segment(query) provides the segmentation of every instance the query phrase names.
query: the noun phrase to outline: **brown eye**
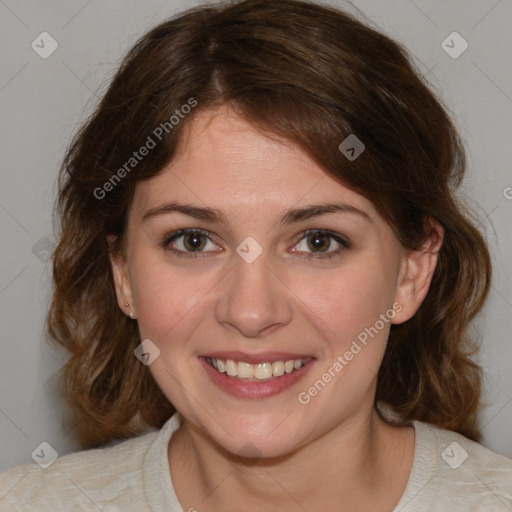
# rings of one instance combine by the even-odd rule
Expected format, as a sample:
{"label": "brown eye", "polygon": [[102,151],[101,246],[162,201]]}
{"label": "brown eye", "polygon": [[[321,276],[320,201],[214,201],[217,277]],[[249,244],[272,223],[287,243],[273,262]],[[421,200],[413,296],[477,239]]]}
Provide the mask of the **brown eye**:
{"label": "brown eye", "polygon": [[343,236],[336,233],[320,229],[306,231],[301,238],[292,251],[295,253],[305,253],[304,258],[315,259],[327,259],[338,255],[345,250],[352,247],[348,240],[345,240]]}
{"label": "brown eye", "polygon": [[178,256],[189,257],[194,257],[207,256],[209,252],[219,252],[219,247],[211,240],[209,232],[197,229],[181,229],[167,236],[160,244],[163,249],[172,253]]}
{"label": "brown eye", "polygon": [[324,252],[328,249],[331,244],[331,237],[323,233],[317,232],[307,236],[307,240],[308,246],[312,251],[317,251]]}
{"label": "brown eye", "polygon": [[183,235],[183,245],[187,251],[199,251],[203,249],[206,245],[206,237],[201,233],[195,232],[191,232]]}

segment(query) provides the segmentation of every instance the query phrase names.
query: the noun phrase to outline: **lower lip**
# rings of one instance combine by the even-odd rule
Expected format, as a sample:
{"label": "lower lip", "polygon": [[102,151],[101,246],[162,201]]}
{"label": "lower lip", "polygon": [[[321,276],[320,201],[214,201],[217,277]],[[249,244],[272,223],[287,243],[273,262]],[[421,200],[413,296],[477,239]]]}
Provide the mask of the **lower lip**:
{"label": "lower lip", "polygon": [[209,364],[204,357],[198,357],[201,363],[214,383],[222,390],[236,397],[243,398],[254,398],[254,399],[271,397],[278,394],[287,389],[304,377],[314,363],[315,359],[311,359],[300,369],[273,379],[269,381],[256,382],[256,381],[251,382],[239,380],[218,371]]}

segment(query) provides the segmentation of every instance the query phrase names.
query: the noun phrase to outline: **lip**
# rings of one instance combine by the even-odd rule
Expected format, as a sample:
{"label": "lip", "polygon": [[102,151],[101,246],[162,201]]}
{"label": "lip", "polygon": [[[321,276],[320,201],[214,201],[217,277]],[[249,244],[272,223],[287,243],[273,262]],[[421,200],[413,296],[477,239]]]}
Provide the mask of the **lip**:
{"label": "lip", "polygon": [[[215,385],[223,391],[238,398],[257,399],[272,397],[288,389],[304,377],[315,363],[316,359],[312,358],[300,369],[288,374],[273,378],[272,380],[259,382],[248,382],[227,376],[225,373],[221,373],[206,362],[206,357],[214,357],[220,359],[226,358],[244,362],[244,358],[236,359],[236,357],[226,357],[227,353],[222,353],[222,358],[215,354],[206,356],[199,356],[200,362]],[[261,355],[254,356],[255,363],[263,361],[272,362],[278,360],[283,360],[276,356],[273,360],[266,358],[270,355],[267,353],[262,360]],[[289,359],[301,359],[304,357],[289,357]],[[246,362],[251,362],[247,360],[247,354],[243,354]],[[236,352],[230,352],[231,356]]]}

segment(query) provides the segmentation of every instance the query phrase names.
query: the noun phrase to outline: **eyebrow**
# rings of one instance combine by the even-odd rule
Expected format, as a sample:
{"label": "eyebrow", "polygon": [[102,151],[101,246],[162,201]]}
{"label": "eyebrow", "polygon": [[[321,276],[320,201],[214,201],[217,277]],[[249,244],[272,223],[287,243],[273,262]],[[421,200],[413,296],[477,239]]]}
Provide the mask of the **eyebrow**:
{"label": "eyebrow", "polygon": [[[347,213],[356,215],[370,222],[373,222],[369,215],[365,212],[351,205],[340,203],[328,203],[326,204],[313,204],[298,208],[288,210],[280,217],[274,225],[274,227],[278,227],[306,220],[310,218],[332,213]],[[219,210],[214,208],[197,206],[175,202],[171,202],[151,209],[145,212],[142,218],[143,222],[147,220],[158,216],[175,212],[181,213],[197,219],[212,222],[218,222],[229,226],[228,218]]]}

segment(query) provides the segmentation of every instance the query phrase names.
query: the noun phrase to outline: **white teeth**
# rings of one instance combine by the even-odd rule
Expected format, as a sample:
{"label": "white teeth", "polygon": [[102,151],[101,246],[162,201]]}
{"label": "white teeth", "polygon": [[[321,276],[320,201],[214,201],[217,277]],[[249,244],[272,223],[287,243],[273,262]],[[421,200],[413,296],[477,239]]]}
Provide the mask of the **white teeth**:
{"label": "white teeth", "polygon": [[281,361],[277,361],[272,364],[272,372],[273,376],[282,376],[285,372],[285,366],[283,362]]}
{"label": "white teeth", "polygon": [[266,362],[264,363],[258,363],[254,371],[254,377],[261,380],[271,378],[272,376],[272,367],[271,363]]}
{"label": "white teeth", "polygon": [[254,369],[253,365],[246,363],[243,362],[239,362],[237,366],[237,376],[241,378],[253,378],[254,376]]}
{"label": "white teeth", "polygon": [[236,362],[229,359],[225,361],[218,359],[207,358],[208,362],[221,373],[227,373],[228,376],[251,380],[251,381],[260,380],[267,380],[276,377],[280,377],[286,373],[290,373],[301,368],[307,362],[312,358],[283,361],[265,362],[254,364],[243,362]]}
{"label": "white teeth", "polygon": [[226,371],[229,376],[236,376],[237,374],[237,367],[235,362],[231,360],[227,360],[225,365]]}

